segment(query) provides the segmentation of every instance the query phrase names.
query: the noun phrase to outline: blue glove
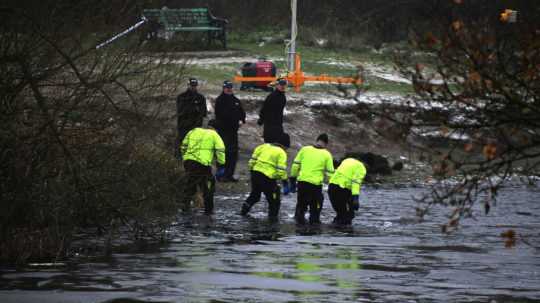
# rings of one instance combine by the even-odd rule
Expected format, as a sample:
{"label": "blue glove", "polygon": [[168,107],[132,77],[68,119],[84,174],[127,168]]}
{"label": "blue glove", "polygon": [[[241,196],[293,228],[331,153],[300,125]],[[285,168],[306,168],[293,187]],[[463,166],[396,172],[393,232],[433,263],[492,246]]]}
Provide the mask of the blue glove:
{"label": "blue glove", "polygon": [[297,189],[297,179],[295,177],[291,177],[289,178],[290,192],[292,193],[296,193]]}
{"label": "blue glove", "polygon": [[219,166],[215,174],[216,178],[222,178],[225,174],[225,167],[223,166]]}
{"label": "blue glove", "polygon": [[353,195],[351,201],[352,199],[352,209],[356,211],[359,209],[359,196],[357,195]]}
{"label": "blue glove", "polygon": [[283,180],[282,182],[283,190],[283,195],[288,195],[290,192],[289,184],[287,180]]}

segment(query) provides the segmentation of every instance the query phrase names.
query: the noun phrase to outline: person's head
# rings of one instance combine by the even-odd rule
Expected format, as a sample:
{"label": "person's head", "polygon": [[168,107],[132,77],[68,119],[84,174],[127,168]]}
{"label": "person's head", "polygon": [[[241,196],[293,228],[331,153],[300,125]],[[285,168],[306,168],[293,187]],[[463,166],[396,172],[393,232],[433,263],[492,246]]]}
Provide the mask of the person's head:
{"label": "person's head", "polygon": [[326,133],[322,133],[317,137],[316,142],[317,145],[324,148],[327,147],[329,141],[328,136]]}
{"label": "person's head", "polygon": [[198,87],[198,80],[195,78],[189,78],[188,83],[188,89],[193,90],[191,91],[196,91]]}
{"label": "person's head", "polygon": [[216,127],[216,120],[214,119],[210,119],[209,121],[208,119],[207,126],[209,128],[211,128],[215,129]]}
{"label": "person's head", "polygon": [[282,92],[284,92],[287,86],[287,80],[283,78],[278,78],[276,81],[276,89]]}
{"label": "person's head", "polygon": [[228,94],[232,94],[233,92],[233,83],[231,81],[227,80],[226,79],[223,83],[223,93]]}
{"label": "person's head", "polygon": [[290,146],[290,137],[289,135],[285,133],[281,133],[281,134],[275,136],[273,142],[274,143],[279,145],[285,149],[288,149]]}

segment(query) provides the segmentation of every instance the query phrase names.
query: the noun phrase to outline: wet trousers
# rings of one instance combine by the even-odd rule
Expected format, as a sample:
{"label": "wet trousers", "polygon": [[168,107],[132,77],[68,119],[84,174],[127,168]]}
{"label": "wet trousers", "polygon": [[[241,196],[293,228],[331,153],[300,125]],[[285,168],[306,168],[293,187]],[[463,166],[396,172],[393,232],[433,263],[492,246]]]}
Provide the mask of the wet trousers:
{"label": "wet trousers", "polygon": [[342,225],[350,225],[354,216],[354,211],[352,207],[352,194],[350,190],[341,188],[341,187],[335,184],[329,184],[328,191],[329,198],[333,208],[336,212],[336,216],[333,221],[334,223]]}
{"label": "wet trousers", "polygon": [[309,207],[309,223],[312,224],[320,223],[320,213],[322,209],[323,205],[324,197],[322,191],[322,185],[315,185],[308,182],[299,181],[297,184],[297,202],[295,214],[295,219],[298,224],[305,224],[305,214]]}
{"label": "wet trousers", "polygon": [[270,179],[265,175],[257,171],[251,171],[251,192],[245,202],[242,206],[241,214],[246,215],[254,204],[260,201],[262,192],[265,196],[268,202],[268,214],[269,218],[273,219],[277,219],[279,213],[280,207],[280,189],[275,179]]}
{"label": "wet trousers", "polygon": [[201,190],[203,194],[205,213],[210,215],[213,211],[214,205],[215,179],[212,174],[211,167],[203,165],[198,162],[191,160],[187,160],[183,163],[186,175],[183,193],[182,197],[181,206],[184,210],[189,210],[191,207],[191,202],[197,190]]}
{"label": "wet trousers", "polygon": [[233,178],[238,158],[238,130],[226,130],[226,131],[218,129],[218,133],[224,142],[225,148],[225,155],[226,159],[225,164],[225,173],[223,177],[226,179],[229,178]]}

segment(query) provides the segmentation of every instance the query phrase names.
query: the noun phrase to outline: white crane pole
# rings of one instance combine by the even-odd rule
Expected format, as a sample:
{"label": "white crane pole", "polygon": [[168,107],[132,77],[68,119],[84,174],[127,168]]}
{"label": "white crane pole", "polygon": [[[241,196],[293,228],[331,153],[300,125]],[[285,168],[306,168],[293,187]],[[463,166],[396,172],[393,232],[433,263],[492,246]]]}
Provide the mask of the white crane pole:
{"label": "white crane pole", "polygon": [[291,22],[291,34],[289,50],[288,55],[289,71],[293,71],[295,68],[296,43],[297,27],[296,19],[297,9],[297,0],[291,0],[291,11],[292,15]]}

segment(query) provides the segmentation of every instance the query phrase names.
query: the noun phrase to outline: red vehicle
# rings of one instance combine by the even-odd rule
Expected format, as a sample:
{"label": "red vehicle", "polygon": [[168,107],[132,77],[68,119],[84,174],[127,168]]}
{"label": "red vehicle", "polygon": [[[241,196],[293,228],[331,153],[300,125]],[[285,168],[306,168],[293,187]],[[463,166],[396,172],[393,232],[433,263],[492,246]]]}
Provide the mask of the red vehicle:
{"label": "red vehicle", "polygon": [[[242,67],[242,77],[276,77],[276,67],[274,63],[265,59],[261,59],[254,63],[245,63]],[[256,88],[266,90],[272,90],[268,85],[271,81],[255,81],[253,82],[242,82],[240,89],[242,90],[250,88]]]}

